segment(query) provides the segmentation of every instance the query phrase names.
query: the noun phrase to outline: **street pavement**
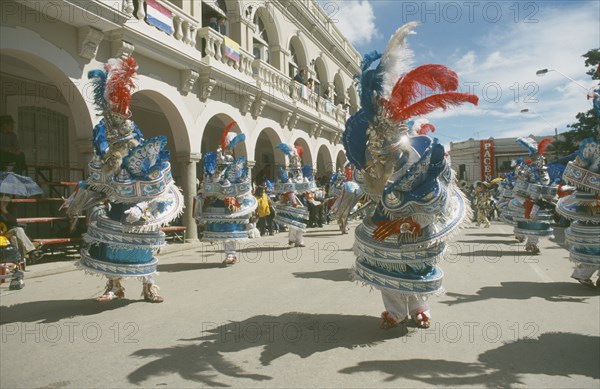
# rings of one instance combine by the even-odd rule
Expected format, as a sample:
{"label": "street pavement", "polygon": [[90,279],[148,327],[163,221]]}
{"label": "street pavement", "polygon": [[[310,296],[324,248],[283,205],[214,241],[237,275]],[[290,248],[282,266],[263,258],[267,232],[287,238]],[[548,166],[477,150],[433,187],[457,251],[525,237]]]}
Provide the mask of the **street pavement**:
{"label": "street pavement", "polygon": [[561,229],[556,231],[556,239],[541,241],[541,255],[532,256],[513,238],[512,227],[495,222],[490,229],[469,226],[456,236],[443,263],[445,295],[430,299],[433,317],[432,328],[425,330],[406,325],[386,331],[379,328],[383,306],[379,292],[352,281],[349,272],[355,260],[352,249],[355,221],[349,235],[341,235],[334,225],[306,231],[306,248],[299,249],[287,247],[287,233],[251,240],[242,246],[239,263],[228,268],[220,263],[224,257],[217,244],[172,244],[160,254],[158,283],[166,301],[161,304],[144,303],[141,297],[141,281],[126,280],[126,299],[101,304],[92,299],[103,291],[105,280],[73,269],[72,263],[62,262],[29,266],[24,290],[9,291],[6,283],[0,287],[0,384],[1,388],[26,387],[44,388],[83,387],[189,387],[212,386],[251,387],[471,387],[600,388],[600,297],[598,291],[581,285],[570,278],[571,269]]}

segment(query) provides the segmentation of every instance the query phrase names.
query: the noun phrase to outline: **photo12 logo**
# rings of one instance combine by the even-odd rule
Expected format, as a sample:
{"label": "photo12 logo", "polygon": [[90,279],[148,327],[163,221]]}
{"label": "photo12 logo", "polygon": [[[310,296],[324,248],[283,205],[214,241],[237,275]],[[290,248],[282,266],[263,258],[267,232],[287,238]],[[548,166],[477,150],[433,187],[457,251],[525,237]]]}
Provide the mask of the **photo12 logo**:
{"label": "photo12 logo", "polygon": [[92,343],[96,343],[104,339],[116,343],[138,343],[139,324],[133,322],[100,324],[95,322],[84,323],[74,322],[62,322],[60,323],[8,323],[0,326],[0,335],[1,343],[5,343],[14,341],[42,343],[56,343],[63,342],[74,343],[79,342]]}
{"label": "photo12 logo", "polygon": [[508,19],[515,23],[537,23],[540,21],[535,17],[539,11],[539,5],[535,2],[495,2],[467,1],[457,2],[453,1],[447,2],[436,2],[424,1],[420,2],[402,1],[401,8],[402,22],[419,21],[423,23],[474,23],[482,21],[488,23],[497,23],[504,19]]}

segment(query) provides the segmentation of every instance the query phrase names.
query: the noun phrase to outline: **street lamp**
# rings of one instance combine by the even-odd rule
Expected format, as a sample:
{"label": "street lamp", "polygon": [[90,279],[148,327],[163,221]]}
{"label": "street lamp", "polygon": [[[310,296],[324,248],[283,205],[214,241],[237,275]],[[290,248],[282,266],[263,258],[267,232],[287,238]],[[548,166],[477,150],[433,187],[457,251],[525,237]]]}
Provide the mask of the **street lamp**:
{"label": "street lamp", "polygon": [[[526,109],[528,108],[524,109],[521,109],[520,113],[528,113],[530,112],[534,114],[542,119],[548,124],[555,129],[555,136],[554,134],[555,141],[558,141],[557,134],[557,128],[551,123],[543,116],[532,109]],[[555,146],[555,156],[557,160],[558,158],[558,150]],[[546,71],[548,70],[546,69],[542,69]]]}
{"label": "street lamp", "polygon": [[541,69],[536,71],[536,75],[538,76],[542,76],[548,73],[549,72],[554,71],[560,74],[564,77],[568,79],[578,85],[585,90],[588,91],[588,88],[587,88],[581,84],[565,74],[561,72],[557,69],[550,69],[544,68],[546,69]]}

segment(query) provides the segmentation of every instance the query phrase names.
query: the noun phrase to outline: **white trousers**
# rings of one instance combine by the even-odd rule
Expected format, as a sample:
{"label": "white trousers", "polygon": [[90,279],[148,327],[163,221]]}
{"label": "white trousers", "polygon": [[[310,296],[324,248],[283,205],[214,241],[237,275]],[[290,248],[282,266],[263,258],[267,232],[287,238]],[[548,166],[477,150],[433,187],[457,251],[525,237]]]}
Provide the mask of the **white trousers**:
{"label": "white trousers", "polygon": [[236,255],[236,241],[230,240],[225,240],[227,241],[223,241],[223,248],[226,255]]}
{"label": "white trousers", "polygon": [[592,266],[584,264],[577,264],[571,276],[571,277],[575,279],[582,280],[591,279],[591,278],[596,271],[600,272],[600,266]]}
{"label": "white trousers", "polygon": [[288,226],[289,230],[289,242],[291,242],[295,244],[304,244],[303,237],[303,230],[296,227]]}
{"label": "white trousers", "polygon": [[14,227],[8,231],[9,240],[12,236],[16,237],[19,245],[18,247],[23,254],[28,253],[36,249],[31,241],[26,234],[22,227]]}
{"label": "white trousers", "polygon": [[391,314],[392,314],[397,321],[402,321],[408,316],[414,317],[416,314],[429,311],[430,308],[426,302],[427,297],[418,297],[411,295],[410,296],[397,292],[386,290],[381,291],[385,309]]}
{"label": "white trousers", "polygon": [[[138,279],[141,279],[144,284],[155,284],[154,275],[150,275],[148,276],[138,277]],[[123,277],[106,277],[110,280],[115,281],[119,281],[119,282],[123,281]]]}

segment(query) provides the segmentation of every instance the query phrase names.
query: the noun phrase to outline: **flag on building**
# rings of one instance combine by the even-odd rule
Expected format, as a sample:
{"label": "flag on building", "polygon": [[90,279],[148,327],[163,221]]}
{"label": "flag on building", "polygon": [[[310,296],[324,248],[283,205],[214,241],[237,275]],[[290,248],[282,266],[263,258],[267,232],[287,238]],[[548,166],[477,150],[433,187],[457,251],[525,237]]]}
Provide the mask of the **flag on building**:
{"label": "flag on building", "polygon": [[147,23],[154,26],[172,36],[174,30],[173,21],[173,15],[171,11],[155,0],[146,0],[147,9],[146,10],[146,19]]}
{"label": "flag on building", "polygon": [[225,36],[224,39],[225,48],[224,51],[224,56],[233,60],[237,62],[239,62],[240,56],[240,48],[238,44],[236,42],[229,38]]}

